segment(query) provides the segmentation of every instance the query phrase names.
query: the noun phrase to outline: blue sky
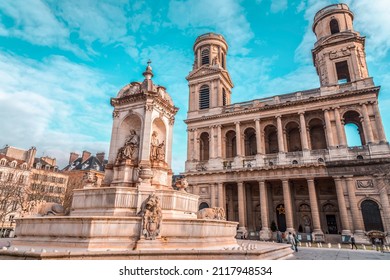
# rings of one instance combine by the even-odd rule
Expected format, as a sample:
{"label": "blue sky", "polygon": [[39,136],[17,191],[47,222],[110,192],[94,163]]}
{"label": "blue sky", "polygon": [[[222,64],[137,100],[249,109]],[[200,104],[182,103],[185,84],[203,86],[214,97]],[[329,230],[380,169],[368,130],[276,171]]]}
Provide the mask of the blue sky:
{"label": "blue sky", "polygon": [[[193,60],[192,46],[197,36],[207,32],[216,32],[224,35],[229,45],[227,63],[234,85],[232,101],[239,102],[279,94],[318,87],[319,83],[312,61],[311,52],[315,39],[311,26],[315,12],[327,5],[338,2],[322,0],[244,0],[240,1],[224,0],[192,0],[114,1],[76,0],[61,1],[47,0],[2,0],[0,7],[0,147],[6,144],[27,149],[32,146],[37,146],[38,156],[45,155],[56,157],[60,167],[64,167],[71,151],[81,152],[87,150],[94,153],[104,151],[108,154],[112,123],[110,97],[114,97],[123,86],[132,81],[140,81],[148,59],[152,60],[155,83],[165,86],[180,110],[176,118],[173,147],[173,169],[175,173],[184,171],[184,164],[186,157],[186,127],[183,121],[186,117],[188,101],[188,87],[185,78],[191,69]],[[389,0],[345,0],[355,15],[355,29],[366,37],[366,49],[369,72],[376,85],[381,85],[380,108],[387,136],[390,132],[390,53],[390,18],[388,14],[390,4]]]}

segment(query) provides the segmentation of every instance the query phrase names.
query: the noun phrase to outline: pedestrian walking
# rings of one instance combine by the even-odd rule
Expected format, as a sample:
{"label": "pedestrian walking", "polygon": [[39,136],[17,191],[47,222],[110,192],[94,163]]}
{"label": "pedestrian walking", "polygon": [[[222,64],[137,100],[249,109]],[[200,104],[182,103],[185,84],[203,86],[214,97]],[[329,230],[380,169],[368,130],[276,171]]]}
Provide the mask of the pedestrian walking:
{"label": "pedestrian walking", "polygon": [[376,247],[376,251],[379,251],[381,243],[380,239],[378,238],[379,237],[375,238],[374,242]]}
{"label": "pedestrian walking", "polygon": [[289,244],[291,244],[291,248],[293,251],[297,251],[296,245],[296,241],[294,237],[290,231],[287,238]]}
{"label": "pedestrian walking", "polygon": [[298,253],[298,245],[299,241],[296,235],[295,234],[294,232],[293,236],[295,243],[294,248],[296,253],[297,251]]}
{"label": "pedestrian walking", "polygon": [[278,243],[282,243],[282,239],[281,232],[278,230],[276,234],[277,242]]}
{"label": "pedestrian walking", "polygon": [[352,251],[354,246],[356,249],[357,250],[358,249],[356,243],[355,244],[355,239],[353,235],[352,235],[350,239],[351,243],[351,247]]}

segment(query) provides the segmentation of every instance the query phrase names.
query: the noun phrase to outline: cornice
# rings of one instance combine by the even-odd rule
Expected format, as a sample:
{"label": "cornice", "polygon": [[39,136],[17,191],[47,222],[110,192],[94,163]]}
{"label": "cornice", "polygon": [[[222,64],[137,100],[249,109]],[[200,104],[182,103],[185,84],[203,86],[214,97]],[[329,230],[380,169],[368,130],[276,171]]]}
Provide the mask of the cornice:
{"label": "cornice", "polygon": [[[367,93],[373,92],[377,92],[380,90],[380,86],[375,86],[377,87],[372,87],[358,90],[348,91],[331,95],[322,96],[293,101],[276,104],[265,106],[259,107],[233,112],[222,112],[221,114],[215,115],[206,116],[192,119],[187,119],[183,121],[187,124],[207,120],[236,116],[241,115],[246,115],[250,113],[273,110],[274,109],[290,107],[312,103],[329,101],[330,100],[334,100],[350,96]],[[235,105],[231,104],[230,106]]]}

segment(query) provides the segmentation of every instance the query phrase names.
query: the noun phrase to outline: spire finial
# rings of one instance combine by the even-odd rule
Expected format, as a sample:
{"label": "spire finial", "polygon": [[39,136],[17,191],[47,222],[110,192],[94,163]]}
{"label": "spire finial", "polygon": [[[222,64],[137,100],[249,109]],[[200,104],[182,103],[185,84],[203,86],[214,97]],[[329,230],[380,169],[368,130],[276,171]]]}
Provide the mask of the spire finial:
{"label": "spire finial", "polygon": [[147,65],[147,66],[144,73],[143,74],[146,79],[151,79],[153,76],[152,67],[149,65],[153,62],[149,59],[148,58]]}

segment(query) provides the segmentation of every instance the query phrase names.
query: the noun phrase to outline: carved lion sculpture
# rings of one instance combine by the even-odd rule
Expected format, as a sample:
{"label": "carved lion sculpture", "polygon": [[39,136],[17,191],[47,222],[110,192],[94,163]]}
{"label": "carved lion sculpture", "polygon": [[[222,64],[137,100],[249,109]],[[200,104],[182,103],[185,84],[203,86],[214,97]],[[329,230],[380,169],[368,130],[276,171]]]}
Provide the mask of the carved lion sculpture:
{"label": "carved lion sculpture", "polygon": [[38,208],[38,214],[42,216],[51,215],[56,215],[60,216],[65,215],[65,211],[64,207],[60,204],[51,202],[43,202]]}
{"label": "carved lion sculpture", "polygon": [[213,208],[204,208],[198,211],[197,214],[197,218],[200,219],[207,219],[222,220],[226,220],[224,208],[220,207],[215,207]]}

